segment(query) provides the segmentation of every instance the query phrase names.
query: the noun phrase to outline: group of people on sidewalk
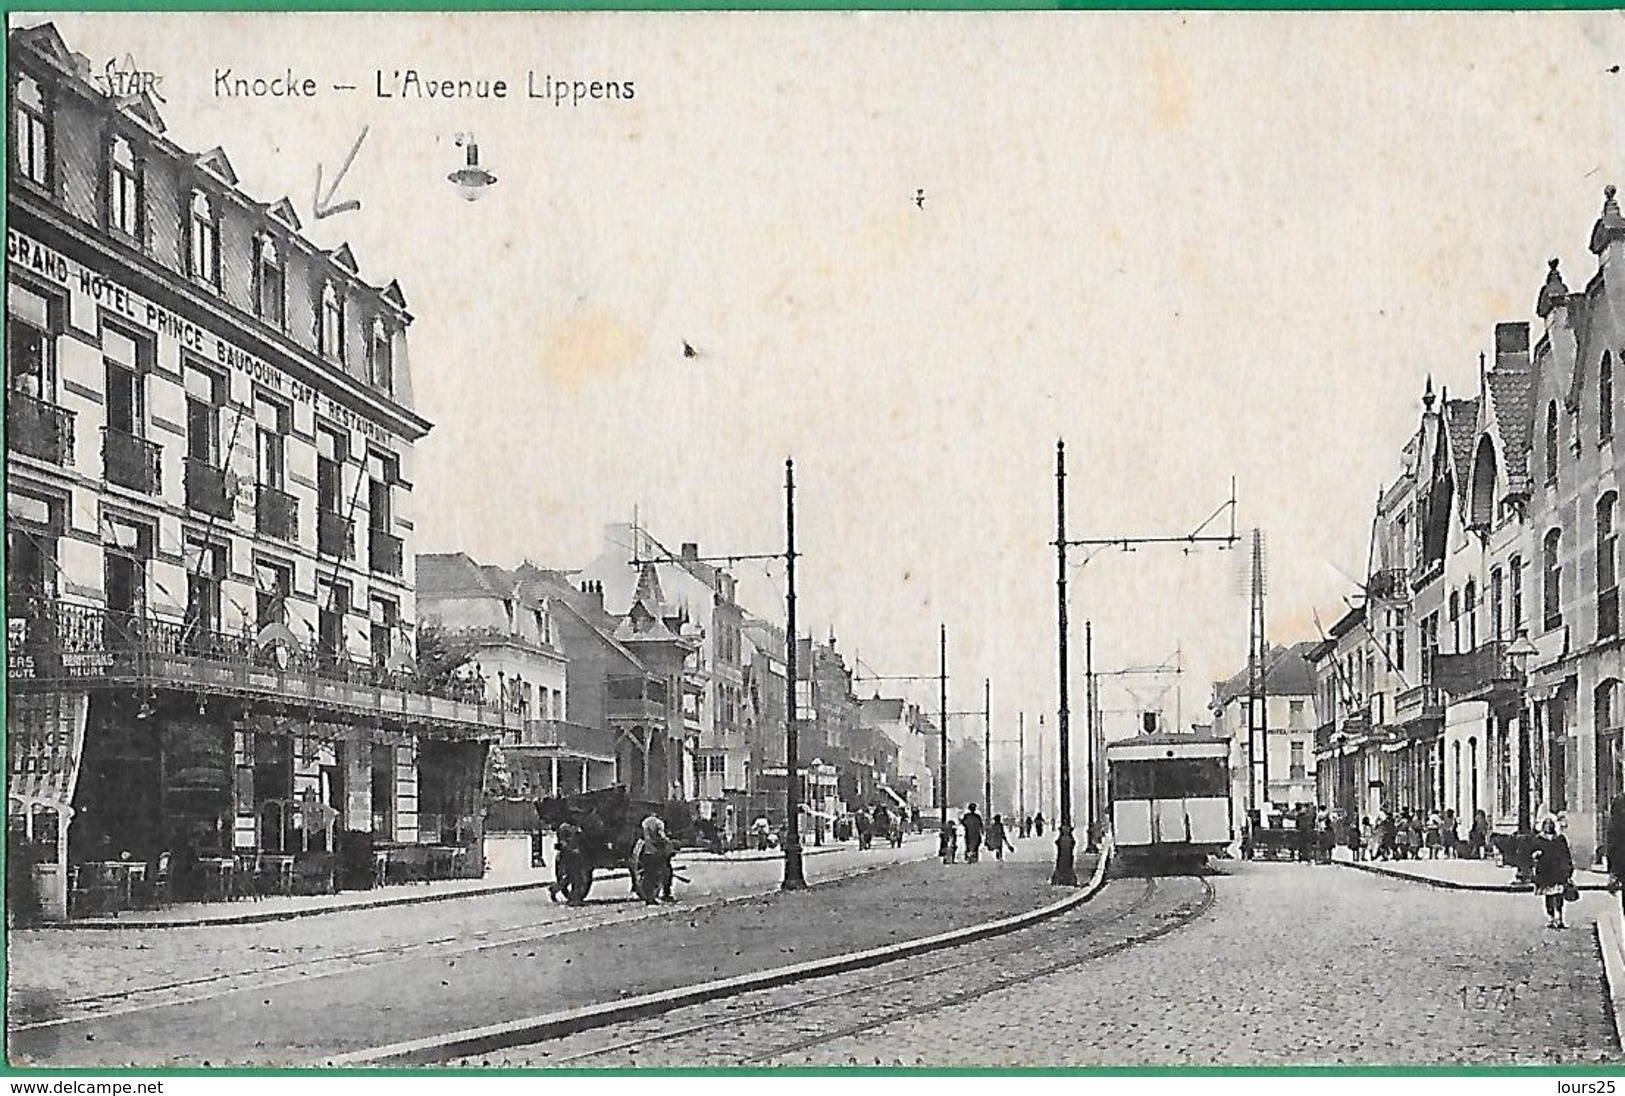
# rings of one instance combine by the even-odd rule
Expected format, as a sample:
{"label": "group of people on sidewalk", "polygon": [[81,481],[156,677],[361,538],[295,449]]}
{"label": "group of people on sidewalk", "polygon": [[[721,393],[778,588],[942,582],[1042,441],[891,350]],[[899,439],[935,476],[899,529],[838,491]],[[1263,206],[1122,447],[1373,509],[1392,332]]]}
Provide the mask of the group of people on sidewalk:
{"label": "group of people on sidewalk", "polygon": [[1477,809],[1465,839],[1461,837],[1458,818],[1453,810],[1425,812],[1406,808],[1395,813],[1385,809],[1379,812],[1373,824],[1362,817],[1357,825],[1350,827],[1348,844],[1355,859],[1388,860],[1455,858],[1479,859],[1489,853],[1491,828],[1485,811]]}
{"label": "group of people on sidewalk", "polygon": [[[1015,852],[1015,846],[1011,842],[1001,815],[996,814],[985,825],[975,803],[970,803],[957,824],[952,818],[945,817],[939,835],[939,855],[945,864],[957,862],[960,830],[963,830],[966,863],[978,862],[983,845],[1002,863],[1005,851]],[[1019,829],[1020,836],[1025,837],[1034,832],[1034,826],[1038,835],[1043,833],[1043,817],[1041,813],[1033,818],[1023,819]]]}

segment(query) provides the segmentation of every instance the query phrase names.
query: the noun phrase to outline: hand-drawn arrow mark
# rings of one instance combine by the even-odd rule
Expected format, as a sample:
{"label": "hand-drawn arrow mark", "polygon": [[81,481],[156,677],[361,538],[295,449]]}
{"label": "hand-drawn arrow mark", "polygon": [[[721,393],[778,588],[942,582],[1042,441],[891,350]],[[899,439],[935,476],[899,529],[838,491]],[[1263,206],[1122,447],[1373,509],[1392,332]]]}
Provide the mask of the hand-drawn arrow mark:
{"label": "hand-drawn arrow mark", "polygon": [[359,210],[361,206],[360,200],[351,200],[336,204],[332,204],[335,193],[355,159],[371,127],[364,126],[338,170],[324,196],[322,190],[323,169],[321,163],[317,165],[316,183],[313,201],[313,213],[318,220],[345,212]]}

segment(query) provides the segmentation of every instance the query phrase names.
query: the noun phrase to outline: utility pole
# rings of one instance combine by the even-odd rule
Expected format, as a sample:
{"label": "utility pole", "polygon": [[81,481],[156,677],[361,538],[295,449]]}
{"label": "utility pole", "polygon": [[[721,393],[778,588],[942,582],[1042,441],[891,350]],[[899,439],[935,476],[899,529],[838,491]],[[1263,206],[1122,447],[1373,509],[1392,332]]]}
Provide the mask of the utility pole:
{"label": "utility pole", "polygon": [[1039,720],[1038,735],[1038,760],[1037,803],[1036,813],[1041,816],[1043,812],[1045,781],[1046,781],[1044,763],[1044,717],[1042,713]]}
{"label": "utility pole", "polygon": [[1094,675],[1092,657],[1092,621],[1086,619],[1085,631],[1086,688],[1087,768],[1089,782],[1086,842],[1086,851],[1094,853],[1099,851],[1098,839],[1101,814],[1097,800],[1100,783],[1097,776],[1096,730],[1097,724],[1094,700]]}
{"label": "utility pole", "polygon": [[940,720],[940,756],[939,760],[940,780],[940,819],[942,828],[946,829],[948,804],[948,684],[946,654],[946,626],[943,622],[939,627]]}
{"label": "utility pole", "polygon": [[991,784],[991,706],[990,679],[984,678],[984,807],[985,817],[991,817],[993,812]]}
{"label": "utility pole", "polygon": [[788,588],[787,605],[788,644],[787,657],[786,803],[787,822],[782,890],[797,890],[805,888],[804,868],[799,834],[800,776],[797,722],[797,655],[798,641],[796,617],[793,459],[786,459],[786,557]]}
{"label": "utility pole", "polygon": [[1071,803],[1067,638],[1067,544],[1065,524],[1065,470],[1064,441],[1058,440],[1056,450],[1057,559],[1058,679],[1059,702],[1058,707],[1060,783],[1060,814],[1056,844],[1056,860],[1051,880],[1054,885],[1076,886],[1075,841],[1072,830]]}
{"label": "utility pole", "polygon": [[1018,713],[1018,823],[1026,818],[1025,803],[1025,756],[1024,733],[1024,711]]}

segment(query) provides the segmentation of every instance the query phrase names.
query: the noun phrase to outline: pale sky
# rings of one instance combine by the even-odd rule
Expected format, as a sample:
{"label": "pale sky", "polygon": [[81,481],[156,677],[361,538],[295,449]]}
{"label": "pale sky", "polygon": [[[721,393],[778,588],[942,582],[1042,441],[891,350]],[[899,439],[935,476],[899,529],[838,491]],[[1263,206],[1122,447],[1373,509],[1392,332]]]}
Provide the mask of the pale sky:
{"label": "pale sky", "polygon": [[[1364,571],[1373,502],[1416,424],[1423,378],[1470,396],[1496,321],[1529,319],[1550,256],[1576,288],[1596,269],[1585,245],[1606,181],[1624,182],[1625,88],[1625,17],[1603,12],[1540,14],[931,13],[859,14],[72,15],[53,17],[71,49],[159,72],[169,136],[193,151],[224,145],[247,193],[267,202],[290,194],[318,245],[347,241],[375,285],[397,277],[417,318],[409,333],[417,408],[437,425],[419,448],[414,505],[419,551],[462,550],[485,562],[575,567],[599,552],[603,524],[639,516],[670,547],[697,540],[703,552],[774,552],[783,544],[783,458],[797,460],[800,620],[885,674],[934,673],[939,620],[949,626],[952,709],[979,707],[990,676],[998,738],[1055,707],[1054,441],[1068,441],[1070,537],[1187,533],[1239,486],[1239,524],[1264,528],[1270,548],[1270,639],[1293,643],[1334,622]],[[1097,668],[1150,664],[1182,651],[1186,721],[1245,659],[1248,617],[1231,552],[1105,553],[1072,574],[1073,676],[1082,682],[1084,619],[1095,620]],[[378,100],[373,72],[412,68],[437,77],[506,79],[508,101]],[[215,99],[214,69],[277,76],[288,66],[322,85],[314,101]],[[527,69],[541,79],[634,81],[635,98],[560,105],[524,97]],[[361,210],[316,222],[309,212],[317,162],[334,169],[365,125],[371,129],[335,200],[359,198]],[[444,176],[462,160],[453,136],[472,129],[498,184],[477,204],[460,201]],[[782,586],[745,564],[738,571],[751,608],[780,617]],[[1125,691],[1105,689],[1104,708],[1138,706]]]}

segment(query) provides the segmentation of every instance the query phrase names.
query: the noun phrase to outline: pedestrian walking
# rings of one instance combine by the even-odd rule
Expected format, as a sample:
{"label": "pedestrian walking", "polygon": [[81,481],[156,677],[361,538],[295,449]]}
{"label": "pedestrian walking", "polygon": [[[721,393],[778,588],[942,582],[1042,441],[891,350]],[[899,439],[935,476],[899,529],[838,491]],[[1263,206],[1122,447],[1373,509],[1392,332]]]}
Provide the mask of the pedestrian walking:
{"label": "pedestrian walking", "polygon": [[964,833],[965,859],[967,863],[978,862],[984,831],[984,822],[977,810],[977,805],[971,802],[961,819],[961,825]]}
{"label": "pedestrian walking", "polygon": [[1532,854],[1535,889],[1543,895],[1548,918],[1548,927],[1564,929],[1563,910],[1565,902],[1578,899],[1579,894],[1573,883],[1573,860],[1566,838],[1559,833],[1555,817],[1548,816],[1542,823],[1541,830],[1534,841]]}
{"label": "pedestrian walking", "polygon": [[1610,877],[1610,887],[1619,893],[1623,913],[1625,910],[1625,791],[1614,798],[1610,808],[1607,836],[1606,859]]}
{"label": "pedestrian walking", "polygon": [[1031,836],[1033,821],[1031,815],[1024,815],[1020,822],[1019,835],[1023,840]]}
{"label": "pedestrian walking", "polygon": [[1446,857],[1455,858],[1460,856],[1459,822],[1453,809],[1446,809],[1443,814],[1441,822],[1441,842]]}
{"label": "pedestrian walking", "polygon": [[957,855],[958,835],[956,826],[952,819],[945,818],[939,837],[939,854],[946,865],[956,863]]}
{"label": "pedestrian walking", "polygon": [[1034,815],[1033,823],[1034,829],[1033,831],[1035,836],[1040,837],[1044,836],[1045,824],[1045,819],[1041,811]]}
{"label": "pedestrian walking", "polygon": [[1442,847],[1442,818],[1438,811],[1433,811],[1428,816],[1424,832],[1424,842],[1429,860],[1434,860],[1439,857]]}
{"label": "pedestrian walking", "polygon": [[1003,854],[1006,850],[1014,852],[1016,848],[1009,841],[1001,815],[994,815],[987,828],[986,839],[989,850],[993,852],[997,860],[1002,862]]}
{"label": "pedestrian walking", "polygon": [[1362,843],[1363,833],[1370,831],[1366,818],[1351,816],[1348,829],[1348,845],[1352,860],[1358,862],[1364,859],[1364,849]]}
{"label": "pedestrian walking", "polygon": [[1312,810],[1302,803],[1295,808],[1294,824],[1297,849],[1297,860],[1302,863],[1311,863],[1314,844],[1315,818]]}
{"label": "pedestrian walking", "polygon": [[1332,820],[1330,813],[1322,809],[1317,820],[1317,862],[1323,864],[1330,864],[1335,843],[1335,837]]}

